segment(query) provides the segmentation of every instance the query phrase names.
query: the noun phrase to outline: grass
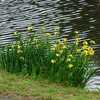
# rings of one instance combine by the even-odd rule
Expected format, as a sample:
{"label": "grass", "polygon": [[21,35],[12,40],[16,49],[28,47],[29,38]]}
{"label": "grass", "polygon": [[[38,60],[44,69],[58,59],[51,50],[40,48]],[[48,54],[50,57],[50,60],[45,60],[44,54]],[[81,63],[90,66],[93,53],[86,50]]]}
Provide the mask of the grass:
{"label": "grass", "polygon": [[[11,100],[100,100],[100,93],[98,92],[90,92],[83,89],[71,87],[64,86],[60,84],[54,83],[49,82],[45,80],[46,81],[34,80],[32,79],[28,76],[25,77],[25,76],[12,74],[4,71],[0,71],[0,97],[10,95],[11,97],[15,97]],[[16,97],[17,99],[13,99]],[[21,99],[18,99],[19,97]]]}

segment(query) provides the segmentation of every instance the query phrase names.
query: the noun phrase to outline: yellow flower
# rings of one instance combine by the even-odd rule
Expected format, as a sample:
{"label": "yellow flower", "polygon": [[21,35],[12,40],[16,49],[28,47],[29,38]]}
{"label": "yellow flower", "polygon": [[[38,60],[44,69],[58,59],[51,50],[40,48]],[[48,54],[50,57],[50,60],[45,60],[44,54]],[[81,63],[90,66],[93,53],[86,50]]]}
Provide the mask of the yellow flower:
{"label": "yellow flower", "polygon": [[83,45],[82,48],[84,50],[85,50],[89,47],[87,45]]}
{"label": "yellow flower", "polygon": [[55,35],[58,35],[60,33],[58,32],[54,32]]}
{"label": "yellow flower", "polygon": [[67,47],[62,43],[60,43],[57,45],[58,49],[63,49]]}
{"label": "yellow flower", "polygon": [[16,47],[15,46],[14,43],[11,47],[12,48]]}
{"label": "yellow flower", "polygon": [[88,43],[85,39],[85,41],[83,41],[83,45],[88,45]]}
{"label": "yellow flower", "polygon": [[55,48],[53,47],[51,47],[51,51],[55,51]]}
{"label": "yellow flower", "polygon": [[68,57],[73,58],[73,55],[71,54],[69,55],[68,56]]}
{"label": "yellow flower", "polygon": [[17,53],[20,54],[18,53],[23,53],[23,51],[22,50],[18,50]]}
{"label": "yellow flower", "polygon": [[51,36],[51,33],[46,33],[47,36]]}
{"label": "yellow flower", "polygon": [[32,32],[33,28],[34,27],[30,26],[26,29],[30,32]]}
{"label": "yellow flower", "polygon": [[80,32],[77,31],[73,31],[77,34]]}
{"label": "yellow flower", "polygon": [[78,45],[80,41],[80,38],[75,38],[75,42],[77,46]]}
{"label": "yellow flower", "polygon": [[94,55],[94,51],[93,48],[89,47],[87,49],[83,51],[83,54],[85,54],[85,56],[93,56]]}
{"label": "yellow flower", "polygon": [[57,43],[59,44],[55,44],[54,43],[53,48],[56,48],[54,49],[58,51],[56,52],[62,52],[64,50],[61,50],[66,48],[66,46],[62,43]]}
{"label": "yellow flower", "polygon": [[55,44],[52,46],[56,48],[57,46],[57,44]]}
{"label": "yellow flower", "polygon": [[53,44],[53,46],[51,46],[51,50],[54,51],[57,49],[57,44]]}
{"label": "yellow flower", "polygon": [[62,48],[65,49],[66,47],[64,44]]}
{"label": "yellow flower", "polygon": [[61,55],[57,53],[56,56],[59,57]]}
{"label": "yellow flower", "polygon": [[18,35],[18,32],[15,32],[12,34],[17,35]]}
{"label": "yellow flower", "polygon": [[71,61],[71,59],[69,57],[66,61],[66,63]]}
{"label": "yellow flower", "polygon": [[81,52],[81,49],[77,49],[76,52],[79,53]]}
{"label": "yellow flower", "polygon": [[60,50],[59,53],[62,54],[63,52],[63,50]]}
{"label": "yellow flower", "polygon": [[89,47],[88,49],[88,53],[90,56],[94,55],[94,51],[93,48]]}
{"label": "yellow flower", "polygon": [[12,49],[9,49],[9,51],[12,51]]}
{"label": "yellow flower", "polygon": [[90,54],[88,55],[93,56],[95,52],[93,51],[95,50],[93,50],[88,53]]}
{"label": "yellow flower", "polygon": [[67,38],[65,38],[63,39],[64,43],[67,43]]}
{"label": "yellow flower", "polygon": [[84,50],[83,53],[85,56],[88,56],[88,51],[86,50]]}
{"label": "yellow flower", "polygon": [[19,45],[17,45],[17,48],[20,49],[22,47]]}
{"label": "yellow flower", "polygon": [[75,66],[73,64],[69,64],[68,67],[71,68]]}
{"label": "yellow flower", "polygon": [[52,59],[51,62],[52,64],[56,63],[56,60]]}
{"label": "yellow flower", "polygon": [[91,44],[95,44],[97,43],[93,40],[91,40],[90,42]]}

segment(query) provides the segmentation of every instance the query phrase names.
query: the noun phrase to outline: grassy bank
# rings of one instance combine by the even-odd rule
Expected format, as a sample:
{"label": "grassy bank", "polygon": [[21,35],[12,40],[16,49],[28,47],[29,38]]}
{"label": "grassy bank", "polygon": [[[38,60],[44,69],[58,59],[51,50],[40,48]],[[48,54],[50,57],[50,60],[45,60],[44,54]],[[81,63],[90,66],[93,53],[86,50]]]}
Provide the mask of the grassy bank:
{"label": "grassy bank", "polygon": [[46,32],[48,31],[42,32],[41,30],[41,34],[39,34],[36,32],[34,32],[33,27],[28,27],[28,34],[30,34],[28,37],[24,38],[23,39],[22,33],[18,32],[16,32],[12,33],[12,37],[16,40],[11,43],[7,45],[6,45],[0,49],[0,66],[2,66],[2,69],[12,73],[22,73],[25,75],[29,74],[27,75],[33,76],[37,78],[43,78],[53,82],[57,82],[65,84],[69,84],[69,86],[71,86],[84,87],[89,78],[93,75],[94,75],[95,71],[95,70],[91,68],[94,67],[94,63],[92,60],[94,56],[95,52],[94,46],[93,46],[95,43],[96,42],[90,39],[84,39],[82,42],[81,40],[78,32],[76,31],[69,34],[73,34],[71,38],[72,38],[72,41],[70,43],[70,39],[67,37],[61,37],[59,27],[56,27],[54,32]]}
{"label": "grassy bank", "polygon": [[[47,81],[34,80],[28,77],[24,77],[19,75],[12,74],[2,71],[0,71],[0,97],[4,96],[9,95],[12,97],[15,97],[11,100],[100,100],[100,93],[94,92],[96,93],[92,92],[87,92],[86,90],[70,87],[66,87],[60,84],[60,85],[55,83],[51,83]],[[13,99],[16,98],[18,99]]]}

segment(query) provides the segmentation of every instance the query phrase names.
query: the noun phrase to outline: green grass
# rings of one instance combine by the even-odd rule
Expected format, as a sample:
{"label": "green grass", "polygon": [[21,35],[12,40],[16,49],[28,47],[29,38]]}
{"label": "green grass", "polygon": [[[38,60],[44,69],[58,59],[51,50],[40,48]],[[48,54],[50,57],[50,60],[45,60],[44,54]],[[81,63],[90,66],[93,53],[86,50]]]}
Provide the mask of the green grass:
{"label": "green grass", "polygon": [[[15,99],[18,100],[100,100],[100,93],[98,92],[89,92],[83,89],[71,87],[64,86],[60,84],[54,83],[49,82],[45,80],[46,81],[34,80],[27,76],[26,78],[24,75],[24,77],[20,75],[11,74],[3,71],[0,71],[0,98],[3,94],[5,96],[9,94],[9,95],[14,96],[16,95],[16,97],[19,96],[17,97],[21,96],[25,98],[23,99]],[[24,99],[28,97],[32,98],[30,99]],[[35,97],[40,99],[32,99],[33,98]],[[16,100],[14,99],[13,99],[11,100]]]}

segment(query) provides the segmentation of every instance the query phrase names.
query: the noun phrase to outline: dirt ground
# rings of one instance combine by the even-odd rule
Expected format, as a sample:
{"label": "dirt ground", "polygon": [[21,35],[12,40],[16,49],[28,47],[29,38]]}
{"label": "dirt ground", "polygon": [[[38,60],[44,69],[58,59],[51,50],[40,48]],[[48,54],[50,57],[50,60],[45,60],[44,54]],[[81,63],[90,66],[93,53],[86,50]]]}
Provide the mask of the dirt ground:
{"label": "dirt ground", "polygon": [[48,99],[44,99],[40,97],[36,97],[28,96],[21,96],[14,94],[0,94],[0,100],[46,100]]}

